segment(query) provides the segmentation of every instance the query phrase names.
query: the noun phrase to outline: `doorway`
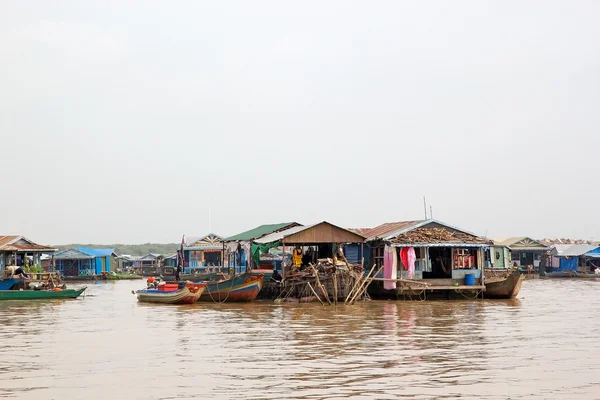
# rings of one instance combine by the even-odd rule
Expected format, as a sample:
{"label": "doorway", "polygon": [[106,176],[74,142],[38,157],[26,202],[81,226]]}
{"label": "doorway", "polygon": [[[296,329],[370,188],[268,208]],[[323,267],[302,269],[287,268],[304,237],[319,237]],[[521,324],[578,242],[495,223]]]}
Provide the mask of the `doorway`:
{"label": "doorway", "polygon": [[429,247],[429,253],[432,267],[432,271],[430,273],[424,274],[423,278],[438,279],[444,279],[452,277],[452,253],[451,248],[439,247]]}

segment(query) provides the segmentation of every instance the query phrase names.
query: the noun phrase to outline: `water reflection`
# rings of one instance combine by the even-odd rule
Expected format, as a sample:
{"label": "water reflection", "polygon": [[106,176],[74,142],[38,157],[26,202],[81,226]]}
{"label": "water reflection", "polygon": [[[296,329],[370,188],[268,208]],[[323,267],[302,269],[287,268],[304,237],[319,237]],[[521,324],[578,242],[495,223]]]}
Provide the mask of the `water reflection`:
{"label": "water reflection", "polygon": [[572,282],[529,281],[524,285],[521,300],[434,302],[371,302],[353,305],[324,306],[313,304],[274,304],[270,302],[247,304],[223,304],[201,303],[191,306],[167,306],[138,304],[130,293],[140,282],[108,282],[93,286],[93,297],[71,301],[19,303],[0,302],[0,339],[10,344],[3,352],[0,368],[0,397],[31,398],[84,398],[93,400],[107,397],[157,399],[188,398],[216,399],[229,398],[255,399],[430,398],[508,398],[587,399],[596,397],[598,389],[595,371],[600,370],[600,346],[595,339],[600,333],[600,324],[593,307],[569,308],[556,299],[578,292],[581,304],[594,305],[600,300],[598,285]]}

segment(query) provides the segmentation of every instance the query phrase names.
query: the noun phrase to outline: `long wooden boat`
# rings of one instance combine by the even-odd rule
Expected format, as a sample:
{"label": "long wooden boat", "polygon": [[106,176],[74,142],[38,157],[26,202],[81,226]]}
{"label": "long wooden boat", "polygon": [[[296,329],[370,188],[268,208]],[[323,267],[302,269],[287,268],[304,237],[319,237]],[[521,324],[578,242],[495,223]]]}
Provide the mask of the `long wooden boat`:
{"label": "long wooden boat", "polygon": [[87,289],[84,287],[76,290],[74,289],[62,289],[40,290],[0,290],[0,300],[27,300],[50,299],[60,299],[71,298],[73,299],[78,297]]}
{"label": "long wooden boat", "polygon": [[196,283],[188,283],[177,290],[173,291],[160,291],[157,289],[144,289],[136,291],[135,293],[139,302],[143,302],[167,304],[193,304],[198,300],[206,288],[206,284],[202,282]]}
{"label": "long wooden boat", "polygon": [[199,301],[214,302],[248,302],[254,300],[262,288],[264,275],[249,272],[224,280],[211,282],[207,282],[206,290],[201,294]]}
{"label": "long wooden boat", "polygon": [[520,272],[515,270],[508,275],[503,277],[499,276],[489,278],[485,278],[485,290],[483,293],[483,298],[508,299],[513,298],[517,296],[522,285],[523,278]]}
{"label": "long wooden boat", "polygon": [[583,273],[575,271],[555,271],[551,272],[548,272],[541,276],[547,278],[569,278],[590,279],[600,279],[600,274],[588,273]]}

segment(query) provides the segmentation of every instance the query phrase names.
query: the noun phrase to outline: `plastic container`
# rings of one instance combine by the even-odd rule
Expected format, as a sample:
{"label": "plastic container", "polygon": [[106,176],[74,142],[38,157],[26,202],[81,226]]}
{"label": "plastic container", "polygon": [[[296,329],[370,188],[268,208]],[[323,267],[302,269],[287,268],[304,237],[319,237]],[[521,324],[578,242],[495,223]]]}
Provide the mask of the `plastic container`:
{"label": "plastic container", "polygon": [[465,285],[470,286],[474,286],[475,284],[475,275],[473,274],[465,274]]}
{"label": "plastic container", "polygon": [[179,285],[177,284],[172,284],[162,283],[158,285],[158,290],[161,291],[176,291],[179,289]]}

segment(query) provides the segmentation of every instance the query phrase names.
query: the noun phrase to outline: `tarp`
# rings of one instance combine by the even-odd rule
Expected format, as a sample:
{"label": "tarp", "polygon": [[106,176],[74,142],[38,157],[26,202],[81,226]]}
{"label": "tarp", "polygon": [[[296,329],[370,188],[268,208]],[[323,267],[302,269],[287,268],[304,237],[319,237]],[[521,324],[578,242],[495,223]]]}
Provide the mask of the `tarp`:
{"label": "tarp", "polygon": [[561,257],[560,259],[560,263],[559,270],[562,271],[577,271],[578,263],[578,257]]}
{"label": "tarp", "polygon": [[265,244],[259,245],[254,243],[253,242],[251,246],[252,258],[253,261],[256,266],[260,265],[260,254],[268,252],[271,248],[278,247],[280,246],[280,241],[275,241],[277,242],[273,242]]}

